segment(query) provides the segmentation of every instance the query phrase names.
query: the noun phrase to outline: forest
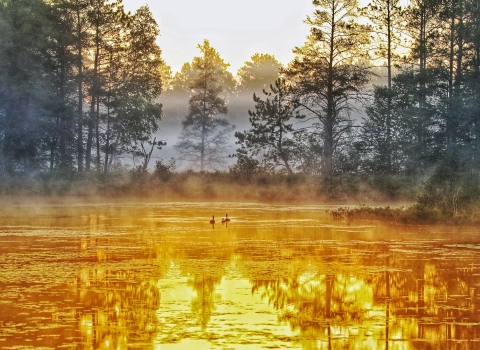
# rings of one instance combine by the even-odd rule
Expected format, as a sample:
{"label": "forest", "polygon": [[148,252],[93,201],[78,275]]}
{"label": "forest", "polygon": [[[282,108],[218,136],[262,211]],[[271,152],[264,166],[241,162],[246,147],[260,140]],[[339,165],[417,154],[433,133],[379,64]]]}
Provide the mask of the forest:
{"label": "forest", "polygon": [[[416,218],[438,217],[471,221],[480,215],[480,0],[412,0],[405,7],[397,0],[373,0],[364,8],[355,0],[313,0],[314,12],[304,20],[311,30],[303,45],[292,49],[296,58],[283,65],[270,53],[255,53],[233,76],[228,64],[207,39],[197,45],[200,53],[173,75],[157,42],[161,30],[147,5],[126,13],[121,1],[87,0],[0,0],[0,192],[5,195],[154,195],[169,199],[290,201],[417,202],[407,211]],[[166,129],[179,120],[175,144],[165,142]],[[165,147],[173,150],[175,156],[166,160],[158,156]]]}

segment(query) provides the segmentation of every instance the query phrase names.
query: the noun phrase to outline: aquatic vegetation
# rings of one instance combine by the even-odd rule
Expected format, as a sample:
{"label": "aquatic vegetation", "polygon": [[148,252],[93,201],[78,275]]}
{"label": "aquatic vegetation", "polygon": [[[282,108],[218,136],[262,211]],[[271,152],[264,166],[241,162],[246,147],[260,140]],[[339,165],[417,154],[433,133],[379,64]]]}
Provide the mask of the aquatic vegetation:
{"label": "aquatic vegetation", "polygon": [[352,208],[342,207],[332,210],[328,210],[328,213],[336,220],[346,219],[351,220],[380,220],[388,222],[420,224],[451,224],[480,225],[480,218],[478,208],[472,213],[464,215],[459,214],[453,215],[446,213],[435,207],[422,205],[421,202],[407,207],[392,207],[388,206],[380,207],[369,206],[363,205]]}

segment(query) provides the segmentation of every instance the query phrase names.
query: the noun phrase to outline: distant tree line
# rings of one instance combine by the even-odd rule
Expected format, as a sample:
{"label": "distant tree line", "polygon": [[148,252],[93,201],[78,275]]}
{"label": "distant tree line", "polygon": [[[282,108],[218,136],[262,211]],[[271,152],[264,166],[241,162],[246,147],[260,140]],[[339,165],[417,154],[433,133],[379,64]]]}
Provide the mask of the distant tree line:
{"label": "distant tree line", "polygon": [[57,0],[46,3],[40,0],[0,0],[0,131],[2,172],[10,175],[20,171],[44,170],[107,171],[116,166],[119,154],[130,153],[143,157],[145,170],[154,148],[165,144],[153,137],[163,111],[158,99],[161,92],[166,96],[181,95],[189,107],[183,115],[183,129],[175,146],[180,158],[202,171],[217,169],[226,161],[227,136],[234,128],[224,116],[242,93],[254,96],[249,114],[250,128],[235,133],[238,148],[232,172],[250,174],[261,171],[277,171],[322,174],[326,177],[350,173],[398,175],[426,175],[437,169],[437,183],[450,187],[450,201],[464,184],[452,179],[478,177],[480,150],[480,7],[477,0],[415,0],[402,9],[398,0],[373,0],[366,8],[360,8],[356,0],[313,0],[315,11],[305,21],[311,29],[304,46],[294,48],[295,59],[284,67],[272,55],[256,53],[234,76],[227,70],[228,66],[207,40],[198,46],[201,53],[174,75],[161,58],[161,52],[156,43],[159,29],[148,8],[143,6],[133,14],[125,13],[121,3],[98,0]]}

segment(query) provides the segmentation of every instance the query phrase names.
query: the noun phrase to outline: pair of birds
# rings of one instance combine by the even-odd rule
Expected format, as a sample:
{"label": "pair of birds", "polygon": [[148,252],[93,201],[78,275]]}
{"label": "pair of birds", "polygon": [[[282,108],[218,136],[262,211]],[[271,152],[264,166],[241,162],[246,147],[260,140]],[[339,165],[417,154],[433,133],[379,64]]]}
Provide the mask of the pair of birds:
{"label": "pair of birds", "polygon": [[[225,218],[222,218],[221,222],[223,223],[226,222],[230,222],[230,218],[229,220],[228,215],[227,213]],[[215,222],[214,215],[212,215],[212,220],[210,220],[210,224],[214,224]]]}

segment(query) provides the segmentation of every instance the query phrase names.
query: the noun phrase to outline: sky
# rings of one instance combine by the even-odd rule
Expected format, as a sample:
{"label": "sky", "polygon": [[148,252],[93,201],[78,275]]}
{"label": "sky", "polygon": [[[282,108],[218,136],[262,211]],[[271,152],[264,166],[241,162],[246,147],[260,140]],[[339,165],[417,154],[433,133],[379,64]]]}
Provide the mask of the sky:
{"label": "sky", "polygon": [[200,55],[197,45],[207,39],[225,61],[230,64],[229,70],[235,75],[238,69],[256,53],[266,53],[274,55],[276,59],[285,64],[293,59],[292,49],[303,44],[308,33],[308,26],[303,23],[305,17],[313,12],[312,0],[195,0],[122,0],[126,10],[133,12],[142,5],[148,4],[160,28],[161,35],[157,42],[162,50],[162,56],[168,65],[172,67],[173,73],[179,71],[185,62],[191,62],[194,56]]}

